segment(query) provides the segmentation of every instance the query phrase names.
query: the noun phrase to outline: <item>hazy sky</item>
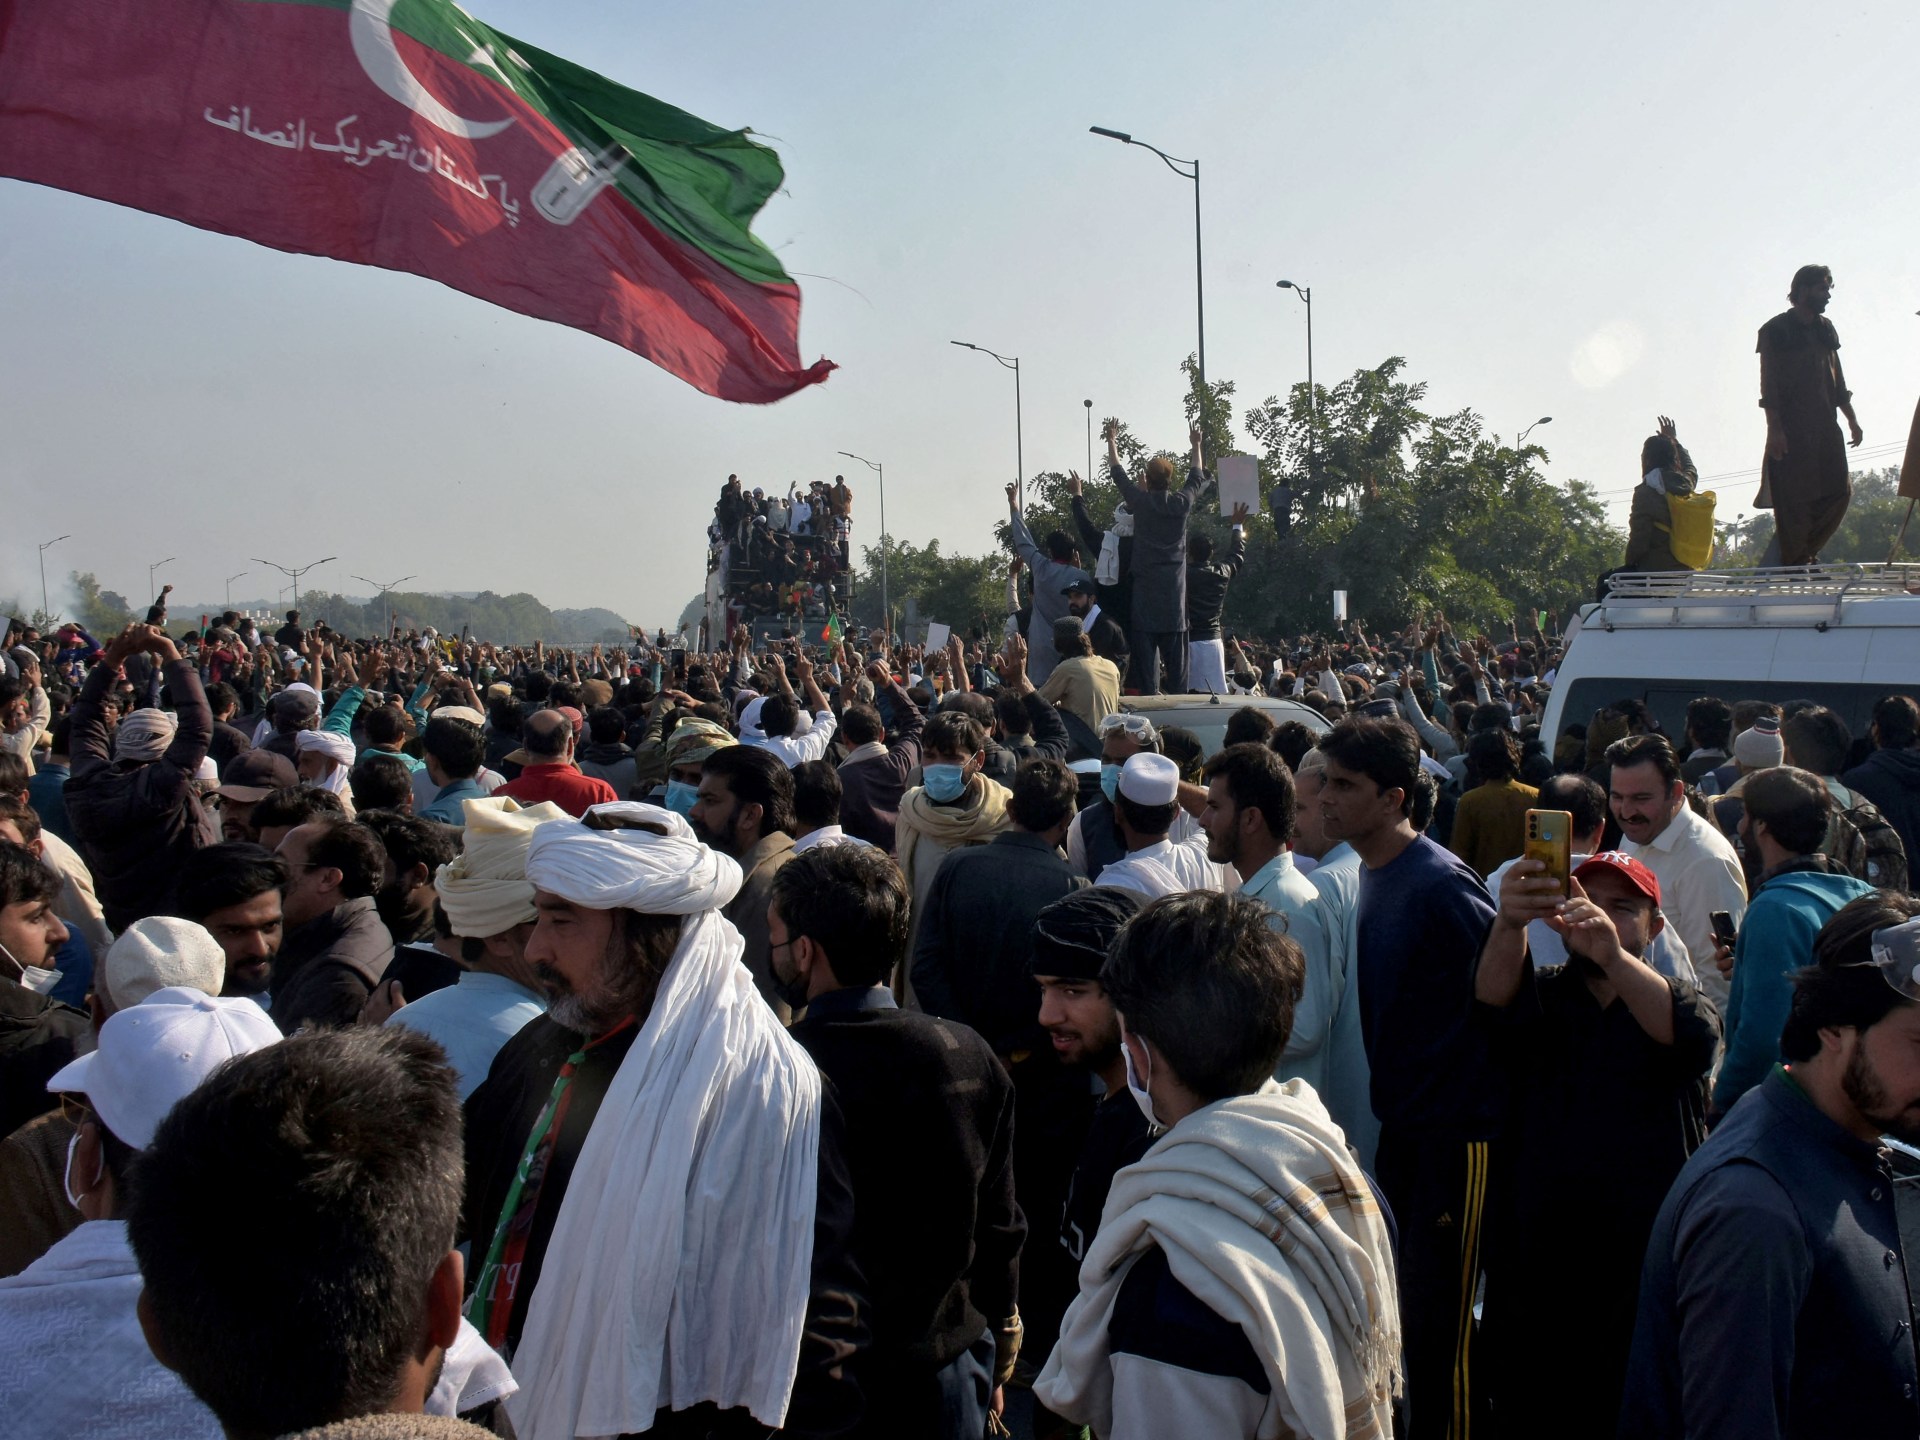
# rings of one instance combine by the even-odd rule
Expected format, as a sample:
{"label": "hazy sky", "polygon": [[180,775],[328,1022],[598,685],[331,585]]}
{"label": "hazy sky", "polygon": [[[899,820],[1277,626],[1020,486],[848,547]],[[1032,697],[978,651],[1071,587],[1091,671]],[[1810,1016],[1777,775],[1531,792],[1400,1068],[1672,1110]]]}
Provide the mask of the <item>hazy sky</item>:
{"label": "hazy sky", "polygon": [[[1304,309],[1276,278],[1314,287],[1315,377],[1323,384],[1400,353],[1438,411],[1472,406],[1504,437],[1542,414],[1552,478],[1596,484],[1623,516],[1642,438],[1665,411],[1709,478],[1757,467],[1763,439],[1753,342],[1801,262],[1826,262],[1838,278],[1832,307],[1872,464],[1896,463],[1920,388],[1920,269],[1910,145],[1920,126],[1910,60],[1920,49],[1920,6],[1888,3],[1330,4],[613,5],[577,0],[470,0],[480,19],[722,125],[752,127],[780,151],[789,182],[757,227],[804,287],[802,354],[842,366],[828,382],[768,408],[715,401],[607,341],[508,313],[415,277],[284,254],[72,195],[0,180],[0,469],[6,497],[0,592],[38,595],[33,541],[73,531],[48,558],[140,599],[155,559],[185,598],[270,593],[253,555],[294,562],[338,554],[306,582],[362,594],[349,576],[420,576],[409,588],[529,590],[554,606],[606,605],[643,624],[670,622],[703,581],[701,532],[726,473],[769,487],[846,472],[856,488],[855,543],[879,533],[876,487],[839,449],[886,462],[888,527],[904,540],[983,551],[1015,467],[1012,376],[951,338],[1022,356],[1027,471],[1084,464],[1084,398],[1164,444],[1181,436],[1179,362],[1194,346],[1191,188],[1146,152],[1087,134],[1108,125],[1203,162],[1209,374],[1238,381],[1239,411],[1305,377]],[[1719,483],[1723,519],[1753,496],[1746,475]]]}

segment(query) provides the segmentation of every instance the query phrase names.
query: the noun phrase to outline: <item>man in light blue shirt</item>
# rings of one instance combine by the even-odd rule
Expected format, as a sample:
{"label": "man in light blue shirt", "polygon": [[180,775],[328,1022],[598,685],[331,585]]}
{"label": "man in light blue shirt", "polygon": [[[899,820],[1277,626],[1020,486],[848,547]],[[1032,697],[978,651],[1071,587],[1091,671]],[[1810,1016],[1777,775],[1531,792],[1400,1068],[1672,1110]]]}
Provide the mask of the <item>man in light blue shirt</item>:
{"label": "man in light blue shirt", "polygon": [[[1317,749],[1306,752],[1295,775],[1296,796],[1295,851],[1316,861],[1307,878],[1319,896],[1328,947],[1328,994],[1332,1017],[1316,1084],[1331,1115],[1342,1127],[1364,1170],[1373,1174],[1380,1126],[1372,1108],[1369,1063],[1362,1034],[1358,987],[1352,976],[1361,865],[1358,854],[1345,842],[1331,843],[1325,837],[1318,803],[1326,775],[1324,759]],[[1279,1078],[1286,1079],[1299,1072],[1285,1056]]]}
{"label": "man in light blue shirt", "polygon": [[560,807],[549,802],[523,808],[507,797],[485,797],[463,801],[464,843],[463,853],[437,871],[434,888],[454,935],[461,938],[461,959],[468,967],[455,984],[400,1006],[387,1020],[430,1036],[446,1049],[463,1101],[482,1083],[500,1047],[547,1008],[524,950],[536,917],[533,886],[525,877],[525,864],[533,833],[539,825],[569,818]]}
{"label": "man in light blue shirt", "polygon": [[1280,756],[1264,744],[1246,743],[1226,747],[1206,762],[1207,802],[1199,821],[1207,836],[1209,860],[1232,865],[1240,878],[1240,894],[1261,901],[1271,913],[1269,925],[1298,944],[1305,962],[1304,982],[1279,1072],[1282,1078],[1301,1078],[1323,1093],[1328,1079],[1329,1044],[1339,992],[1332,966],[1334,951],[1329,934],[1327,909],[1313,883],[1295,868],[1288,844],[1295,828],[1296,798],[1293,778]]}

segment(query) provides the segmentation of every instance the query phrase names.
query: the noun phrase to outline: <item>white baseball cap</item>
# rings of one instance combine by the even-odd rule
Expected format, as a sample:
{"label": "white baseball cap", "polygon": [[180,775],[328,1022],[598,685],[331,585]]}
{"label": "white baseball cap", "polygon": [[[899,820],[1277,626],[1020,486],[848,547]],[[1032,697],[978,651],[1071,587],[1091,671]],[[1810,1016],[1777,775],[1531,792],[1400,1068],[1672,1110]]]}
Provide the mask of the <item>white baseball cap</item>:
{"label": "white baseball cap", "polygon": [[147,1148],[168,1112],[227,1060],[277,1043],[283,1036],[265,1012],[249,998],[217,998],[183,986],[158,989],[141,1003],[114,1013],[101,1028],[96,1049],[65,1066],[46,1083],[50,1092],[84,1093],[93,1112],[119,1140],[137,1150]]}
{"label": "white baseball cap", "polygon": [[138,920],[112,942],[101,963],[99,981],[104,996],[115,1009],[126,1009],[141,1003],[156,992],[170,987],[190,989],[211,997],[219,994],[226,980],[225,952],[208,930],[198,923],[175,917],[155,916]]}

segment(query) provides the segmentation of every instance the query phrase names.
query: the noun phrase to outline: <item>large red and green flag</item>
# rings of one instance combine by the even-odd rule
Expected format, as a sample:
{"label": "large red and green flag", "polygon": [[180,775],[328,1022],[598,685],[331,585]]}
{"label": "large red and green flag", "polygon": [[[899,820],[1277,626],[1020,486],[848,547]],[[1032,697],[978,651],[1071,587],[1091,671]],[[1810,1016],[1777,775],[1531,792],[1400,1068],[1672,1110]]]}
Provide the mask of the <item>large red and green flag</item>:
{"label": "large red and green flag", "polygon": [[583,329],[645,356],[703,391],[729,400],[768,403],[824,379],[832,364],[799,360],[799,289],[749,227],[784,175],[776,154],[743,131],[723,129],[489,28],[446,0],[0,0],[0,175],[89,195],[278,248],[419,274],[520,313]]}

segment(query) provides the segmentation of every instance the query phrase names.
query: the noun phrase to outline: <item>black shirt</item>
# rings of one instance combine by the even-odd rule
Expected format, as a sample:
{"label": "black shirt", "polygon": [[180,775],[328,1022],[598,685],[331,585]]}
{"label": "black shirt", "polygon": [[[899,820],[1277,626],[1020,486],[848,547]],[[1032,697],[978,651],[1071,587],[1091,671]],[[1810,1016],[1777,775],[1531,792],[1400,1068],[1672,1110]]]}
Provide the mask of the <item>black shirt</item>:
{"label": "black shirt", "polygon": [[791,1033],[833,1085],[846,1119],[846,1153],[855,1195],[854,1253],[868,1279],[873,1340],[869,1369],[879,1372],[902,1364],[926,1374],[944,1367],[1015,1310],[1019,1258],[1026,1225],[1015,1202],[1012,1162],[1013,1088],[1008,1075],[981,1037],[962,1025],[897,1008],[888,989],[840,989],[813,999]]}
{"label": "black shirt", "polygon": [[1626,1378],[1642,1265],[1657,1214],[1677,1174],[1704,1138],[1704,1086],[1721,1029],[1717,1011],[1691,983],[1670,979],[1675,1042],[1664,1046],[1648,1035],[1618,997],[1602,1009],[1574,963],[1535,971],[1529,960],[1518,996],[1509,1008],[1477,1006],[1477,1014],[1508,1061],[1513,1084],[1505,1182],[1496,1193],[1497,1215],[1488,1225],[1485,1337],[1489,1389],[1496,1412],[1524,1427],[1551,1414],[1560,1437],[1611,1437]]}
{"label": "black shirt", "polygon": [[1076,1262],[1084,1259],[1087,1247],[1096,1234],[1110,1189],[1118,1170],[1140,1159],[1153,1142],[1155,1133],[1129,1091],[1123,1087],[1103,1098],[1095,1109],[1080,1160],[1073,1175],[1061,1223],[1060,1244]]}

